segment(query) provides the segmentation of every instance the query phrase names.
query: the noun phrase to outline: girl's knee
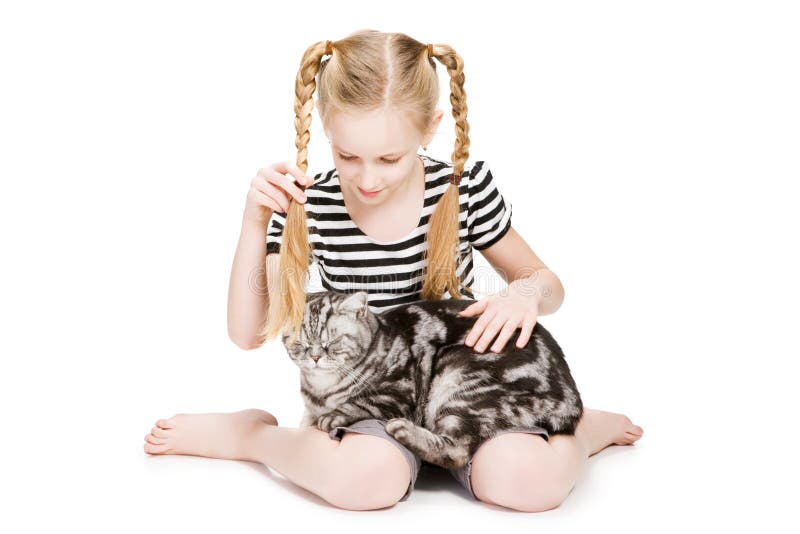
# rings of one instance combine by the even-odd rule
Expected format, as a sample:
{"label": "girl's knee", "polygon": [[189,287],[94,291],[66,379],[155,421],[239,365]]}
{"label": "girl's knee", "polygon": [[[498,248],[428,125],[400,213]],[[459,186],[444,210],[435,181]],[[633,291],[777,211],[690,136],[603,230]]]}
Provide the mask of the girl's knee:
{"label": "girl's knee", "polygon": [[539,446],[538,442],[532,441],[536,445],[533,450],[524,447],[520,449],[515,447],[520,440],[518,436],[506,434],[507,438],[503,439],[496,438],[493,444],[479,451],[473,459],[471,478],[471,485],[477,499],[520,511],[533,512],[545,511],[558,507],[570,492],[572,487],[572,479],[559,465],[544,447]]}
{"label": "girl's knee", "polygon": [[515,468],[500,469],[494,482],[490,483],[484,491],[492,502],[515,510],[531,512],[539,512],[548,510],[558,507],[565,499],[573,487],[571,481],[558,469],[533,462],[523,462]]}
{"label": "girl's knee", "polygon": [[392,443],[381,437],[351,433],[344,434],[337,453],[337,460],[331,473],[325,499],[335,506],[351,510],[364,510],[384,508],[395,505],[406,492],[411,480],[410,466],[402,452]]}

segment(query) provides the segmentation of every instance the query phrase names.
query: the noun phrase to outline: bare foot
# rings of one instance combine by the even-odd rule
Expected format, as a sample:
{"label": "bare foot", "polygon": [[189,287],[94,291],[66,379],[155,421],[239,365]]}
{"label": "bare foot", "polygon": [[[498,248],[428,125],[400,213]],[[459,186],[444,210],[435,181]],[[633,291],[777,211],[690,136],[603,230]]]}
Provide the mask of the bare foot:
{"label": "bare foot", "polygon": [[586,408],[576,430],[576,434],[584,443],[590,456],[602,450],[611,445],[631,445],[643,436],[643,429],[639,426],[633,424],[628,417],[622,414]]}
{"label": "bare foot", "polygon": [[213,458],[257,461],[245,456],[247,438],[264,425],[278,425],[277,419],[271,413],[258,409],[248,409],[231,413],[177,414],[167,419],[159,419],[149,434],[145,435],[144,451],[149,454],[170,454],[193,455]]}

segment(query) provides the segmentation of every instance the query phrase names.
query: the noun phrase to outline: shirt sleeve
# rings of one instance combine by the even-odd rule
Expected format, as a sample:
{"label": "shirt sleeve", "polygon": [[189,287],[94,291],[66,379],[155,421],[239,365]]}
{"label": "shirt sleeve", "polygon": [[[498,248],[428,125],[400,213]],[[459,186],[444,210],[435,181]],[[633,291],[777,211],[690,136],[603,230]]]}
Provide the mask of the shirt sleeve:
{"label": "shirt sleeve", "polygon": [[479,250],[486,249],[498,241],[507,233],[511,226],[512,204],[503,198],[496,185],[491,172],[485,161],[477,161],[470,170],[468,185],[468,234],[469,240],[473,247]]}
{"label": "shirt sleeve", "polygon": [[267,228],[266,245],[266,254],[279,253],[282,240],[282,235],[286,220],[287,213],[273,211],[270,221]]}

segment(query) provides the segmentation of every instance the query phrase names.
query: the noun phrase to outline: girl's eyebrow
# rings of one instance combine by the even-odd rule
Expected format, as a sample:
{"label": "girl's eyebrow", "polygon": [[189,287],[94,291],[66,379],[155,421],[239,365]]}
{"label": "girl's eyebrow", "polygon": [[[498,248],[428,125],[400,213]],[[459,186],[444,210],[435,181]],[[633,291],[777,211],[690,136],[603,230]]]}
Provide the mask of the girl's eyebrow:
{"label": "girl's eyebrow", "polygon": [[[378,156],[381,157],[390,157],[400,155],[401,155],[405,152],[403,150],[399,150],[397,151],[385,154],[382,156]],[[341,148],[334,144],[332,144],[333,147],[340,152],[341,152],[348,155],[354,155],[353,153],[345,150]]]}

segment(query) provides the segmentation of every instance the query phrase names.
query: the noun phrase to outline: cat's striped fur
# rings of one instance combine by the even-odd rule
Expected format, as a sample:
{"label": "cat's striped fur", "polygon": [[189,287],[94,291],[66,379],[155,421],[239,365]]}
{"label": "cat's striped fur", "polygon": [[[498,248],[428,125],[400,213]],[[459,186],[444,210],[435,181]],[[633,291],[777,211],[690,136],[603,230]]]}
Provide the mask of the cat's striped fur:
{"label": "cat's striped fur", "polygon": [[288,345],[289,335],[283,337],[288,353],[301,370],[301,393],[307,408],[301,426],[315,425],[327,432],[338,426],[347,426],[363,419],[383,419],[388,433],[426,461],[447,468],[459,468],[466,464],[480,444],[502,430],[533,425],[541,426],[551,434],[573,434],[583,411],[582,401],[560,347],[545,328],[537,322],[527,345],[520,349],[515,346],[519,328],[500,353],[479,353],[462,343],[477,318],[456,315],[475,300],[463,299],[423,300],[399,306],[377,315],[369,310],[366,292],[348,293],[327,291],[308,294],[302,331],[293,345]]}

